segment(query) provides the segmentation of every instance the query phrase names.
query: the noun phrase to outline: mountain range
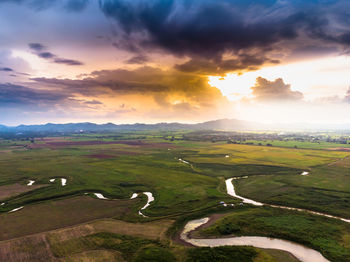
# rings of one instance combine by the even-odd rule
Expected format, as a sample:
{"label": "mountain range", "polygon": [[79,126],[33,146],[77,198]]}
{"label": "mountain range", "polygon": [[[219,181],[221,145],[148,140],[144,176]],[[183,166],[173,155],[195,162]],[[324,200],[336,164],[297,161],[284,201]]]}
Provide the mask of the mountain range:
{"label": "mountain range", "polygon": [[97,124],[88,122],[80,123],[55,124],[51,123],[40,125],[21,125],[13,127],[2,125],[0,125],[0,132],[11,132],[9,133],[17,132],[51,132],[55,133],[84,132],[122,131],[153,130],[214,130],[237,131],[255,131],[259,130],[292,131],[311,131],[330,130],[328,131],[337,130],[350,130],[350,124],[311,124],[307,123],[291,124],[265,124],[234,119],[219,119],[195,124],[171,123],[144,124],[140,123],[132,124],[119,124],[119,125],[111,123],[101,124]]}

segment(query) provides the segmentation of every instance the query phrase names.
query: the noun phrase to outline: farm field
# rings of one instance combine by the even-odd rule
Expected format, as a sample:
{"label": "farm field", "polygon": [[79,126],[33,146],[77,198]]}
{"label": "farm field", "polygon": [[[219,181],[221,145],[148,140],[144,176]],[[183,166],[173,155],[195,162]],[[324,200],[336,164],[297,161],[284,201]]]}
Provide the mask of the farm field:
{"label": "farm field", "polygon": [[[34,141],[0,140],[0,227],[4,229],[0,233],[0,257],[7,258],[11,261],[18,259],[9,254],[8,247],[16,239],[26,242],[27,237],[32,236],[32,245],[37,245],[53,261],[135,261],[200,261],[204,253],[214,257],[225,257],[227,253],[237,253],[237,261],[298,261],[286,252],[254,248],[232,247],[225,249],[192,248],[173,240],[176,234],[170,230],[172,224],[179,220],[184,221],[214,212],[225,213],[229,218],[244,215],[248,217],[264,216],[270,224],[261,231],[252,226],[256,221],[247,219],[239,234],[255,234],[289,239],[315,249],[332,261],[345,261],[350,251],[350,239],[347,234],[348,224],[336,220],[271,208],[241,208],[239,199],[227,195],[224,179],[239,177],[234,183],[238,194],[265,203],[308,209],[350,219],[350,152],[316,148],[308,149],[284,147],[231,144],[223,142],[181,140],[182,133],[158,132],[132,132],[120,134],[86,134],[61,137],[40,138]],[[297,221],[305,222],[315,234],[323,227],[334,227],[334,234],[320,236],[321,242],[316,243],[307,238],[298,238],[292,234],[283,212]],[[116,230],[111,226],[95,226],[106,219],[127,226],[128,230]],[[70,233],[65,237],[67,227],[81,227],[87,223],[98,223],[84,228],[82,234]],[[41,261],[30,252],[26,253],[30,248],[24,246],[18,257],[26,257],[31,261]],[[147,231],[146,223],[158,223],[153,235],[149,236],[137,232]],[[142,192],[151,192],[155,200],[142,211],[143,217],[137,212],[146,204],[147,196]],[[203,231],[207,235],[219,236],[216,226]],[[233,204],[238,207],[224,207],[222,203]],[[138,197],[130,199],[136,192]],[[301,172],[309,172],[303,177]],[[126,244],[131,249],[124,249]]]}
{"label": "farm field", "polygon": [[350,150],[350,144],[345,144],[335,143],[323,141],[312,142],[308,141],[295,141],[291,140],[287,141],[271,140],[246,140],[245,143],[253,143],[258,146],[259,142],[262,145],[271,144],[272,146],[281,147],[295,148],[310,149],[322,149],[335,150],[340,149],[344,151]]}

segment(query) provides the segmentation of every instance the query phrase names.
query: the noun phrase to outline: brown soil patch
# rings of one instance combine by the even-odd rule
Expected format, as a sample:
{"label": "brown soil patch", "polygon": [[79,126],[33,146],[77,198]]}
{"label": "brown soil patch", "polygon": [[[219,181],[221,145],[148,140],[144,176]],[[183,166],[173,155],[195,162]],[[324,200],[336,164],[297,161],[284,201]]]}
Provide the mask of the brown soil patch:
{"label": "brown soil patch", "polygon": [[68,139],[72,139],[72,137],[43,137],[45,138],[36,139],[36,141],[54,142],[58,142],[67,141]]}
{"label": "brown soil patch", "polygon": [[93,234],[100,232],[109,232],[124,235],[128,235],[155,240],[156,239],[166,239],[166,231],[170,226],[173,222],[173,220],[168,220],[168,219],[149,222],[143,223],[136,223],[126,222],[121,220],[111,219],[102,219],[75,226],[61,229],[49,232],[49,235],[51,243],[63,242],[68,240],[85,236]]}
{"label": "brown soil patch", "polygon": [[160,220],[151,222],[143,223],[132,223],[126,222],[119,220],[106,220],[96,221],[92,226],[99,232],[110,232],[125,235],[130,235],[139,237],[144,238],[157,240],[155,239],[166,240],[166,233],[167,229],[171,226],[174,221],[166,219],[164,220]]}
{"label": "brown soil patch", "polygon": [[0,242],[0,261],[12,262],[23,261],[43,262],[52,261],[57,261],[52,252],[51,251],[49,243],[45,235],[41,234],[32,236],[5,242]]}
{"label": "brown soil patch", "polygon": [[15,196],[25,192],[27,192],[43,187],[48,186],[46,185],[39,185],[41,184],[35,185],[35,184],[31,186],[23,185],[16,183],[17,184],[10,185],[0,186],[0,200],[7,199],[7,198]]}
{"label": "brown soil patch", "polygon": [[[170,227],[173,222],[172,220],[161,220],[143,223],[132,223],[119,220],[109,219],[102,219],[74,226],[36,234],[0,242],[0,261],[5,261],[9,262],[16,261],[31,261],[35,262],[48,261],[97,261],[98,256],[108,256],[113,253],[118,258],[118,254],[116,254],[112,251],[105,251],[111,253],[109,254],[91,251],[82,252],[68,257],[59,259],[54,256],[51,250],[52,247],[62,242],[100,232],[110,232],[119,234],[128,235],[151,239],[166,239],[165,232]],[[113,260],[103,260],[106,261],[115,261]]]}
{"label": "brown soil patch", "polygon": [[328,150],[339,151],[350,152],[350,148],[345,148],[339,147],[337,148],[328,148]]}

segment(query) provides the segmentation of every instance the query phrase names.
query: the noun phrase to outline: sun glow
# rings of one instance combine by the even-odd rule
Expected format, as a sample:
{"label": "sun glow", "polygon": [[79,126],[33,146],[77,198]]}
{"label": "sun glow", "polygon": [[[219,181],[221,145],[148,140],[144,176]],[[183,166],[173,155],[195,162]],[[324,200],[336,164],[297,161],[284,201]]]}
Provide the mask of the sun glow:
{"label": "sun glow", "polygon": [[291,84],[291,90],[303,92],[305,100],[311,100],[322,97],[345,95],[350,83],[349,78],[350,62],[350,58],[346,56],[342,56],[332,57],[334,56],[305,62],[297,62],[289,64],[266,67],[256,71],[247,72],[242,74],[228,74],[224,77],[212,76],[209,77],[209,84],[218,88],[230,101],[237,101],[244,97],[251,97],[251,87],[254,85],[256,78],[260,76],[271,81],[281,77],[286,84]]}
{"label": "sun glow", "polygon": [[[295,123],[299,122],[314,123],[335,123],[340,124],[348,122],[348,113],[350,105],[343,100],[346,95],[350,82],[348,77],[350,68],[350,58],[346,56],[333,56],[320,59],[315,59],[311,61],[294,62],[289,64],[266,67],[256,71],[247,72],[242,74],[228,74],[224,77],[210,76],[208,83],[220,90],[222,94],[228,98],[235,109],[236,114],[235,117],[246,120],[267,123]],[[285,84],[289,84],[292,91],[298,91],[303,93],[303,99],[292,102],[284,101],[269,102],[257,100],[253,95],[251,87],[254,87],[257,77],[263,77],[270,81],[273,81],[278,78],[282,78]]]}

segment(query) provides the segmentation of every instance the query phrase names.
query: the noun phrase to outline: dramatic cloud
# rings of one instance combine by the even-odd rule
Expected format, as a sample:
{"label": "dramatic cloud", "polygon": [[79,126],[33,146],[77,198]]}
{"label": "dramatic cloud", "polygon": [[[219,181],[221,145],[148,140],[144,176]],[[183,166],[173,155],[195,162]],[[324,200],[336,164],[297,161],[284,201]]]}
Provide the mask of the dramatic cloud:
{"label": "dramatic cloud", "polygon": [[216,61],[208,60],[202,58],[196,59],[192,59],[186,63],[175,65],[175,68],[179,70],[179,71],[196,73],[206,75],[221,75],[225,73],[234,71],[255,70],[261,66],[266,63],[276,64],[280,61],[266,58],[261,56],[257,53],[255,56],[251,55],[243,54],[245,55],[239,55],[234,58],[224,60],[220,59]]}
{"label": "dramatic cloud", "polygon": [[256,101],[267,102],[276,101],[295,101],[303,99],[303,93],[296,91],[292,91],[290,85],[284,83],[283,79],[279,78],[274,81],[270,81],[261,77],[256,79],[256,84],[251,89]]}
{"label": "dramatic cloud", "polygon": [[25,106],[42,105],[51,106],[56,103],[68,98],[68,96],[64,94],[58,94],[54,91],[42,90],[37,90],[20,85],[8,84],[0,84],[0,107],[9,106],[20,107]]}
{"label": "dramatic cloud", "polygon": [[2,112],[9,107],[15,114],[3,113],[8,118],[28,119],[21,116],[21,109],[25,106],[28,113],[41,112],[43,117],[48,111],[65,116],[92,116],[110,121],[144,121],[153,122],[157,120],[195,121],[225,117],[235,118],[244,103],[250,119],[258,118],[261,108],[273,105],[270,112],[280,112],[274,109],[287,107],[285,101],[297,101],[290,110],[298,106],[312,107],[315,103],[341,107],[350,105],[350,92],[344,98],[348,85],[350,34],[350,1],[343,0],[160,0],[4,0],[0,2],[0,76]]}
{"label": "dramatic cloud", "polygon": [[203,93],[210,92],[218,94],[221,93],[215,88],[209,86],[207,78],[178,72],[162,70],[158,68],[150,67],[142,67],[134,70],[124,70],[126,69],[96,71],[89,76],[81,80],[59,79],[35,78],[32,80],[42,83],[63,86],[67,87],[72,92],[77,92],[86,95],[93,95],[99,93],[103,93],[109,90],[119,93],[152,93],[181,92],[192,97],[200,97]]}
{"label": "dramatic cloud", "polygon": [[[278,62],[271,56],[275,51],[282,52],[285,47],[291,52],[296,48],[308,45],[318,38],[320,49],[328,43],[339,44],[346,49],[350,43],[349,19],[344,19],[350,7],[349,1],[278,1],[270,0],[254,1],[250,0],[242,1],[225,0],[221,1],[207,0],[200,1],[188,0],[170,0],[166,1],[152,0],[146,2],[139,0],[130,1],[124,0],[100,0],[100,6],[104,13],[117,21],[124,34],[119,43],[118,48],[125,47],[132,51],[158,48],[179,56],[186,56],[192,59],[187,63],[177,66],[177,69],[204,72],[223,72],[240,70],[252,67],[253,69],[265,63]],[[257,56],[256,61],[246,61],[245,57]]]}
{"label": "dramatic cloud", "polygon": [[[138,96],[141,102],[144,97],[147,97],[153,101],[155,107],[164,109],[184,112],[191,108],[194,112],[198,112],[202,113],[216,108],[220,105],[223,106],[227,101],[222,95],[219,90],[209,85],[206,77],[199,76],[172,71],[163,70],[151,67],[144,67],[133,70],[106,70],[93,72],[90,76],[80,80],[38,78],[32,79],[41,85],[57,87],[73,95],[96,98],[108,95],[108,97],[117,99],[123,96]],[[138,109],[146,111],[152,109],[150,105],[145,103]]]}
{"label": "dramatic cloud", "polygon": [[61,58],[50,52],[44,50],[48,49],[43,45],[39,43],[29,43],[28,45],[35,53],[37,55],[41,58],[46,59],[58,64],[64,64],[73,66],[82,65],[83,65],[83,63],[79,61],[71,59]]}

